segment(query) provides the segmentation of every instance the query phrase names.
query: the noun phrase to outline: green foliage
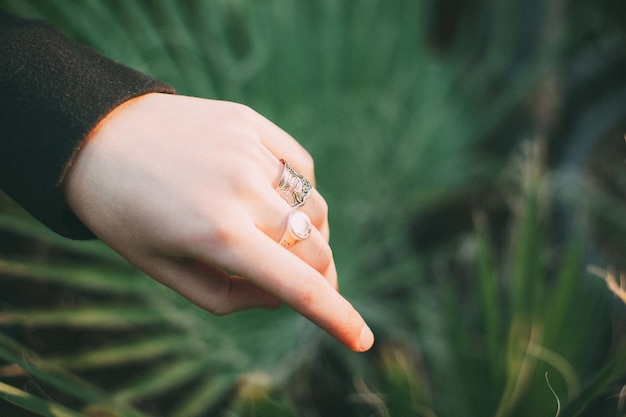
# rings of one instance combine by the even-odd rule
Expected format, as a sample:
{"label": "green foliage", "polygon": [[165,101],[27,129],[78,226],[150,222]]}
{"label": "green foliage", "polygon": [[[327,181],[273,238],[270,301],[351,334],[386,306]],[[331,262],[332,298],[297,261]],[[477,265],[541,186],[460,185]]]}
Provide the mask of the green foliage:
{"label": "green foliage", "polygon": [[[379,338],[375,350],[362,356],[340,349],[316,328],[289,310],[244,312],[216,319],[133,269],[101,243],[67,241],[44,229],[7,202],[0,217],[3,237],[21,244],[0,257],[0,359],[0,396],[37,415],[48,416],[313,416],[613,416],[623,402],[616,397],[625,381],[624,308],[614,304],[602,281],[585,273],[588,261],[605,263],[605,253],[619,246],[625,232],[623,158],[610,164],[611,151],[596,159],[612,181],[607,187],[580,165],[569,164],[586,154],[585,138],[600,135],[587,124],[560,125],[551,111],[553,95],[545,86],[558,81],[560,71],[599,40],[625,51],[620,31],[605,37],[599,22],[616,22],[602,2],[458,2],[458,15],[446,1],[197,1],[1,1],[2,6],[23,16],[47,18],[71,36],[132,67],[171,83],[180,93],[244,102],[287,130],[315,156],[319,188],[330,205],[333,248],[344,293],[365,316]],[[584,78],[568,97],[574,108],[595,108],[602,94],[587,98]],[[600,115],[592,119],[608,126],[624,114],[621,106],[598,106]],[[612,74],[608,69],[588,72],[593,83]],[[598,67],[623,58],[599,54]],[[36,380],[38,396],[18,388]],[[625,85],[620,75],[610,79],[615,92]],[[565,162],[554,163],[553,149],[565,155]],[[608,229],[611,245],[602,243]]]}
{"label": "green foliage", "polygon": [[84,417],[84,415],[67,409],[65,407],[49,403],[13,387],[0,382],[0,396],[6,400],[45,417]]}

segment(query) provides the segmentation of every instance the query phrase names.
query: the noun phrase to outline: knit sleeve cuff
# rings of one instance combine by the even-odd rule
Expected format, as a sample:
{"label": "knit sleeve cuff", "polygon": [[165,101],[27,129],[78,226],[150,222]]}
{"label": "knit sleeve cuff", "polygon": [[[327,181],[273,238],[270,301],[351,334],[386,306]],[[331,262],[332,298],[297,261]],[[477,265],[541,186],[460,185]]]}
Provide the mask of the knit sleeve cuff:
{"label": "knit sleeve cuff", "polygon": [[74,216],[65,203],[60,184],[69,162],[83,141],[97,124],[112,110],[127,100],[149,93],[175,93],[170,86],[108,59],[96,52],[65,37],[49,25],[38,21],[27,21],[0,16],[0,84],[4,90],[0,97],[0,188],[35,217],[56,232],[67,237],[78,239],[92,238],[93,234]]}

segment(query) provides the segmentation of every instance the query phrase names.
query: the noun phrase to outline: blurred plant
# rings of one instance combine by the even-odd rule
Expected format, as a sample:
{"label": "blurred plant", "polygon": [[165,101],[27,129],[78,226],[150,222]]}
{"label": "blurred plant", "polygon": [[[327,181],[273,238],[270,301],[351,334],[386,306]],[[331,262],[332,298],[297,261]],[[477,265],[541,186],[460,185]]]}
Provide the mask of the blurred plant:
{"label": "blurred plant", "polygon": [[[621,44],[620,35],[603,37],[596,22],[588,25],[577,8],[570,18],[563,2],[399,1],[269,1],[221,0],[201,2],[149,1],[72,1],[2,0],[1,5],[24,16],[42,17],[113,58],[174,85],[181,93],[245,102],[293,134],[315,157],[319,185],[331,208],[332,243],[344,292],[376,329],[380,350],[359,357],[339,349],[315,328],[285,308],[275,312],[253,311],[216,319],[138,273],[99,243],[69,242],[41,228],[6,202],[0,224],[10,242],[0,258],[0,355],[7,363],[0,370],[0,396],[39,415],[134,416],[266,415],[495,416],[555,415],[556,403],[551,386],[562,404],[560,416],[605,411],[605,393],[623,376],[624,344],[612,332],[606,291],[584,277],[589,247],[585,229],[573,234],[579,196],[590,196],[579,211],[592,212],[619,237],[625,233],[623,207],[608,190],[584,183],[563,189],[563,166],[587,153],[577,137],[597,137],[599,132],[572,122],[572,130],[556,128],[563,91],[560,63],[579,56],[581,42],[594,52],[610,37],[609,47],[597,53],[600,70],[586,72],[571,83],[574,93],[610,72],[601,65]],[[549,137],[541,147],[526,145],[525,153],[510,155],[524,137]],[[574,138],[562,161],[549,161],[549,150]],[[609,126],[622,112],[614,105],[600,117]],[[596,10],[590,1],[571,1],[583,10]],[[594,101],[577,95],[570,100],[580,106]],[[565,201],[568,215],[552,217]],[[23,384],[37,396],[16,388]]]}
{"label": "blurred plant", "polygon": [[[432,285],[422,285],[407,297],[414,300],[413,309],[406,312],[415,320],[413,334],[396,337],[396,343],[385,342],[374,358],[379,369],[371,373],[372,364],[366,361],[353,368],[368,376],[355,384],[360,402],[368,404],[371,415],[382,416],[547,416],[612,416],[623,412],[623,394],[620,390],[626,385],[626,338],[623,332],[625,317],[613,314],[610,301],[611,294],[601,283],[585,273],[585,233],[581,229],[569,234],[560,243],[556,243],[558,218],[553,201],[555,197],[554,186],[545,170],[544,145],[524,143],[524,152],[514,160],[501,185],[512,211],[510,232],[504,245],[496,245],[489,227],[488,212],[475,213],[475,231],[455,245],[465,254],[448,260],[448,264],[431,273],[438,275]],[[428,311],[421,310],[421,302],[428,303]],[[431,324],[432,317],[439,317],[435,328]]]}

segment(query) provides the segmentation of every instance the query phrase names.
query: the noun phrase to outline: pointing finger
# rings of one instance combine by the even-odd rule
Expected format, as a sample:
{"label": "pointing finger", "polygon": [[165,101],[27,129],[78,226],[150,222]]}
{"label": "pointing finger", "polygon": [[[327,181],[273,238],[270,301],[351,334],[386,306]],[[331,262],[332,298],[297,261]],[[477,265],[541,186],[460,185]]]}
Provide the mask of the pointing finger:
{"label": "pointing finger", "polygon": [[373,334],[360,315],[349,302],[338,293],[320,273],[292,253],[287,251],[259,230],[249,233],[235,245],[231,246],[230,254],[233,264],[238,266],[237,273],[269,292],[320,327],[351,349],[357,351],[366,351],[372,346],[374,339]]}

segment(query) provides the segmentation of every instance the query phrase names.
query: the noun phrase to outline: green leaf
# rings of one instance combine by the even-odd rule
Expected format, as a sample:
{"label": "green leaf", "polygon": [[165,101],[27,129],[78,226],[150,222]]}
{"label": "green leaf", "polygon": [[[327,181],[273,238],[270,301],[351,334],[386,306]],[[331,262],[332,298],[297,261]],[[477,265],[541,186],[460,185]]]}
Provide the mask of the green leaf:
{"label": "green leaf", "polygon": [[45,310],[0,312],[0,325],[21,325],[33,327],[59,326],[72,328],[107,329],[123,329],[133,326],[164,323],[168,322],[164,316],[156,310],[142,306],[121,306],[114,305],[103,307],[89,306],[69,308],[61,310]]}
{"label": "green leaf", "polygon": [[184,356],[172,360],[147,372],[136,377],[131,384],[123,387],[113,394],[116,399],[125,402],[135,402],[148,398],[175,388],[180,385],[203,374],[208,375],[215,373],[212,369],[210,365],[219,366],[219,364],[212,363],[208,358],[201,356],[197,359]]}
{"label": "green leaf", "polygon": [[64,392],[89,404],[107,409],[114,409],[120,417],[146,417],[144,414],[122,403],[115,403],[108,394],[100,389],[53,363],[43,359],[33,352],[0,332],[0,358],[18,365],[31,375],[44,381]]}
{"label": "green leaf", "polygon": [[617,394],[619,388],[614,387],[613,384],[622,380],[620,387],[623,383],[623,379],[625,375],[626,365],[626,343],[608,360],[605,363],[587,383],[577,397],[564,406],[560,417],[574,417],[580,415],[589,407],[591,403],[599,399],[605,400],[611,395],[606,393],[612,390]]}
{"label": "green leaf", "polygon": [[96,240],[86,241],[77,241],[64,238],[34,220],[23,215],[16,214],[0,213],[0,229],[9,231],[51,246],[84,255],[90,255],[120,265],[128,265],[121,257],[108,247],[101,242]]}
{"label": "green leaf", "polygon": [[89,417],[84,414],[71,410],[63,406],[47,401],[41,399],[2,382],[0,382],[0,397],[9,402],[44,417]]}
{"label": "green leaf", "polygon": [[69,264],[58,265],[51,263],[47,264],[28,261],[0,259],[0,273],[31,280],[52,282],[71,287],[106,293],[136,294],[142,293],[148,289],[157,287],[156,283],[135,271],[120,268],[102,267],[98,268],[93,265]]}
{"label": "green leaf", "polygon": [[499,291],[499,279],[496,260],[493,247],[488,235],[486,220],[483,213],[475,215],[475,222],[478,234],[477,239],[478,250],[477,255],[478,266],[479,292],[480,299],[478,304],[482,310],[482,316],[485,332],[484,336],[487,347],[487,354],[493,369],[502,369],[503,353],[504,347],[502,342],[503,336],[502,326],[506,323],[506,316],[503,317],[503,307],[501,303]]}
{"label": "green leaf", "polygon": [[180,334],[167,334],[164,336],[161,335],[135,341],[129,341],[119,342],[112,346],[92,350],[82,353],[75,353],[62,357],[51,357],[46,359],[47,362],[68,369],[88,369],[112,366],[117,366],[130,363],[136,363],[153,359],[176,353],[190,348],[190,337],[182,338]]}
{"label": "green leaf", "polygon": [[178,417],[198,417],[206,414],[207,410],[211,410],[219,401],[223,399],[228,392],[231,391],[239,375],[235,374],[221,374],[213,376],[208,376],[185,396],[178,401],[171,415]]}

